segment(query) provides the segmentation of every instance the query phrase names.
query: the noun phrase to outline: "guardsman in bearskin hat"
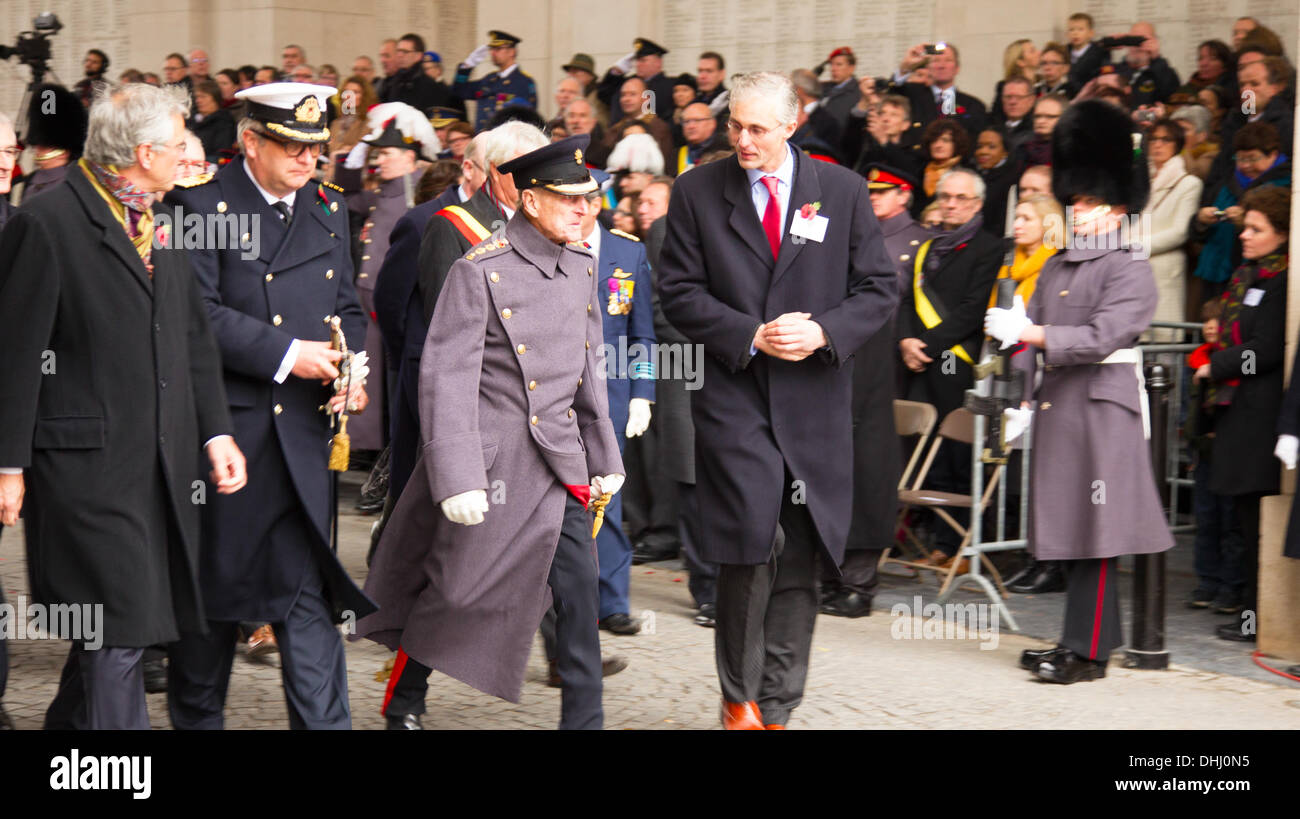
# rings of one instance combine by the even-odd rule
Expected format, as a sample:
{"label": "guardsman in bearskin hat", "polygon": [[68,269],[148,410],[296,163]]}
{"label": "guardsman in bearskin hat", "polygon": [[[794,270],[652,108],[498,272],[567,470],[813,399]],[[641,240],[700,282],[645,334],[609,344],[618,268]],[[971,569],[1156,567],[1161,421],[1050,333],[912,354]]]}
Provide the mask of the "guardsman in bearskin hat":
{"label": "guardsman in bearskin hat", "polygon": [[1065,684],[1104,678],[1110,652],[1122,643],[1118,591],[1118,556],[1162,552],[1173,545],[1153,476],[1149,453],[1149,422],[1137,340],[1153,318],[1159,297],[1149,262],[1130,239],[1129,220],[1141,212],[1149,193],[1147,160],[1140,137],[1123,111],[1103,101],[1089,100],[1069,106],[1053,133],[1053,193],[1067,208],[1064,250],[1046,261],[1027,309],[1018,295],[1013,309],[992,308],[986,313],[985,331],[1006,346],[1022,344],[1012,358],[1026,373],[1027,394],[1040,374],[1034,418],[1028,541],[1036,560],[1061,560],[1068,584],[1061,644],[1051,650],[1023,652],[1020,665],[1041,680]]}
{"label": "guardsman in bearskin hat", "polygon": [[[235,646],[235,631],[240,621],[270,622],[278,643],[291,728],[349,728],[351,724],[343,646],[334,623],[361,618],[375,608],[353,583],[330,548],[331,482],[328,466],[331,429],[322,405],[358,412],[365,408],[367,397],[356,378],[347,396],[329,387],[339,375],[340,352],[331,346],[331,322],[337,317],[348,343],[360,347],[367,325],[353,285],[347,209],[341,191],[312,181],[316,160],[330,137],[324,115],[332,88],[300,83],[270,83],[238,92],[249,107],[237,130],[241,156],[221,168],[210,183],[174,192],[176,238],[188,249],[220,350],[236,438],[249,454],[249,491],[204,504],[201,579],[209,634],[187,633],[170,649],[169,707],[176,728],[220,728]],[[190,230],[191,216],[223,227],[218,231]]]}
{"label": "guardsman in bearskin hat", "polygon": [[26,200],[62,182],[70,166],[81,156],[87,132],[87,112],[76,96],[62,86],[42,83],[32,94],[27,113],[27,128],[23,143],[31,149],[35,170],[24,180],[21,198]]}

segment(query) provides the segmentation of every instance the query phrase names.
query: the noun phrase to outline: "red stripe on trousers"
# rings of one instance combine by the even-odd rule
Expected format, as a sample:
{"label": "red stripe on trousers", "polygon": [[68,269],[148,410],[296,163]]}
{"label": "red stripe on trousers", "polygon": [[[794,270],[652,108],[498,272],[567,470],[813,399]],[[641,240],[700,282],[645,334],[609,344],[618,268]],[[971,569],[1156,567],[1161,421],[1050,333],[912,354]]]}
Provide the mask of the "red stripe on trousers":
{"label": "red stripe on trousers", "polygon": [[1096,660],[1102,618],[1108,560],[1103,559],[1102,565],[1100,570],[1099,583],[1096,602],[1093,634],[1091,643],[1090,660]]}
{"label": "red stripe on trousers", "polygon": [[403,649],[399,648],[397,652],[389,680],[382,706],[381,713],[386,716],[389,705],[394,692],[395,687],[402,674],[405,667],[408,656]]}

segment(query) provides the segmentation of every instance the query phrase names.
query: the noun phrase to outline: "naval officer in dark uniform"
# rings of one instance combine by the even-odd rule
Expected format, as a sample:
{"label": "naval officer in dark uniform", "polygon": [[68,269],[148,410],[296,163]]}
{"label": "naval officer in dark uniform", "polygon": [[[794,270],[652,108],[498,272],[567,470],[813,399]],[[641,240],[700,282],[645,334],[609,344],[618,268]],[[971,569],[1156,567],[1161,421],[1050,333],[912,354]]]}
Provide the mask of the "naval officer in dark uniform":
{"label": "naval officer in dark uniform", "polygon": [[223,168],[210,183],[172,194],[178,212],[227,217],[241,225],[240,247],[190,247],[190,256],[221,354],[235,435],[249,456],[249,491],[210,499],[202,508],[201,586],[209,634],[187,633],[171,649],[169,707],[175,728],[220,728],[239,621],[269,621],[279,644],[289,721],[292,728],[351,728],[343,647],[335,622],[353,622],[376,608],[353,583],[329,547],[331,491],[327,466],[331,433],[322,405],[365,409],[365,392],[357,384],[348,396],[330,394],[340,355],[330,348],[330,320],[338,315],[347,338],[360,345],[367,325],[353,286],[346,205],[340,193],[311,180],[316,158],[330,137],[324,114],[331,88],[299,83],[273,83],[240,91],[249,108],[238,129],[242,155]]}
{"label": "naval officer in dark uniform", "polygon": [[587,499],[616,493],[623,483],[623,469],[597,356],[604,337],[597,302],[595,262],[580,245],[587,194],[596,188],[583,161],[588,135],[579,135],[535,150],[500,166],[520,191],[520,209],[509,222],[452,265],[438,299],[422,358],[420,408],[423,446],[416,467],[385,529],[365,586],[382,608],[359,623],[358,634],[398,650],[384,707],[390,727],[419,728],[428,676],[434,668],[495,696],[518,702],[533,637],[553,597],[557,614],[558,670],[563,680],[560,728],[600,728],[603,723],[600,645],[597,627],[597,567]]}
{"label": "naval officer in dark uniform", "polygon": [[[517,64],[517,48],[520,38],[499,30],[488,31],[489,42],[475,49],[457,68],[452,90],[461,100],[472,100],[476,102],[475,132],[486,130],[495,113],[501,108],[516,106],[536,109],[538,104],[535,81]],[[475,67],[489,56],[497,70],[477,80],[470,80],[470,76]]]}

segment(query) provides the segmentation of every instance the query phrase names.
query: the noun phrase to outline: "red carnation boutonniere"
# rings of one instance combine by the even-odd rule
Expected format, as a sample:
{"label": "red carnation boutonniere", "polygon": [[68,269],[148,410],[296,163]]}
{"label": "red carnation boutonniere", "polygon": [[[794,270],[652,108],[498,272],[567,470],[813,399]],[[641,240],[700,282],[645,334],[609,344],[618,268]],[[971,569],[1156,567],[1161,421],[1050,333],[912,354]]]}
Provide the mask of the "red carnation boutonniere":
{"label": "red carnation boutonniere", "polygon": [[962,115],[966,114],[967,110],[964,106],[957,105],[956,108],[956,112],[958,115]]}
{"label": "red carnation boutonniere", "polygon": [[165,225],[160,225],[155,227],[154,232],[154,242],[157,247],[162,248],[166,248],[169,242],[170,234],[169,226]]}
{"label": "red carnation boutonniere", "polygon": [[821,205],[820,201],[807,203],[801,206],[799,213],[801,218],[805,220],[809,220],[819,212]]}

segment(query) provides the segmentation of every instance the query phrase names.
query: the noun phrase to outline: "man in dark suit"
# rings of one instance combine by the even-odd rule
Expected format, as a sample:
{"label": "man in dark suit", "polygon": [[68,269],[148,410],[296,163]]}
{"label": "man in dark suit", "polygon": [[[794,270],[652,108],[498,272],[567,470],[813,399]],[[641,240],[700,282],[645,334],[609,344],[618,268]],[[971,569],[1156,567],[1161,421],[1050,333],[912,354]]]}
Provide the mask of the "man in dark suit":
{"label": "man in dark suit", "polygon": [[234,634],[239,621],[270,622],[277,638],[290,724],[294,729],[351,727],[343,646],[335,622],[356,620],[375,609],[347,575],[330,546],[331,486],[328,470],[330,427],[323,409],[361,411],[367,403],[362,383],[354,380],[348,393],[328,387],[339,375],[340,352],[330,348],[330,323],[337,317],[350,344],[360,344],[367,326],[353,286],[346,206],[340,194],[311,180],[316,158],[330,135],[325,125],[326,87],[294,83],[272,83],[238,92],[250,104],[239,134],[242,156],[221,169],[212,182],[172,195],[177,211],[211,220],[224,216],[251,225],[237,248],[204,245],[190,253],[222,356],[227,394],[237,434],[254,455],[249,463],[250,491],[203,506],[202,579],[208,629],[186,631],[170,651],[169,707],[175,728],[220,728],[234,650]]}
{"label": "man in dark suit", "polygon": [[822,92],[818,108],[826,113],[834,125],[834,131],[828,143],[832,146],[838,147],[840,138],[850,124],[851,111],[858,103],[861,97],[858,81],[855,75],[856,57],[851,48],[845,46],[833,50],[828,58],[830,79],[822,84]]}
{"label": "man in dark suit", "polygon": [[716,644],[724,728],[782,727],[801,700],[817,605],[818,563],[841,563],[852,503],[851,424],[851,355],[885,324],[897,303],[896,273],[887,255],[862,176],[796,152],[788,142],[796,127],[798,100],[789,78],[764,71],[734,79],[728,127],[736,137],[737,159],[709,163],[682,176],[672,194],[659,283],[666,319],[706,352],[702,385],[692,400],[697,436],[697,494],[703,517],[703,558],[719,563]]}
{"label": "man in dark suit", "polygon": [[[975,171],[958,168],[942,176],[935,193],[944,219],[945,233],[921,244],[912,260],[912,287],[904,287],[898,320],[898,349],[907,371],[903,397],[931,404],[936,408],[940,420],[963,404],[965,391],[973,385],[973,367],[979,356],[983,336],[982,321],[1003,256],[1002,240],[983,230],[981,211],[985,196],[984,182]],[[926,486],[939,490],[969,493],[971,460],[969,447],[951,442],[944,444],[930,471]],[[949,526],[938,525],[936,544],[948,559],[953,556],[960,540]],[[953,514],[961,522],[963,515]]]}
{"label": "man in dark suit", "polygon": [[625,81],[630,75],[638,77],[645,83],[642,93],[649,93],[645,100],[656,115],[666,123],[671,123],[675,108],[672,97],[673,81],[664,75],[662,70],[663,56],[669,51],[646,38],[637,38],[633,44],[633,51],[626,55],[607,71],[597,87],[598,98],[607,106],[613,120],[613,112],[620,111],[619,96]]}
{"label": "man in dark suit", "polygon": [[[925,44],[912,46],[902,60],[899,72],[895,74],[892,92],[908,97],[913,128],[919,132],[931,122],[942,117],[956,119],[967,131],[973,143],[985,125],[987,114],[984,104],[977,98],[958,90],[955,83],[960,69],[958,48],[949,42],[933,54],[927,55]],[[930,85],[905,82],[906,75],[922,64],[927,65],[931,80]]]}
{"label": "man in dark suit", "polygon": [[[87,613],[80,633],[57,634],[74,641],[44,727],[54,729],[149,729],[140,659],[145,647],[175,639],[181,631],[202,628],[199,587],[199,498],[211,502],[245,485],[244,458],[230,436],[233,430],[220,378],[220,359],[187,257],[174,247],[175,227],[155,218],[151,197],[170,188],[183,147],[188,100],[182,90],[133,84],[116,89],[93,106],[85,155],[64,182],[13,214],[0,237],[0,343],[11,358],[0,392],[0,523],[13,526],[26,496],[27,556],[35,604],[100,607],[102,618]],[[214,497],[204,483],[203,448],[213,468]]]}

